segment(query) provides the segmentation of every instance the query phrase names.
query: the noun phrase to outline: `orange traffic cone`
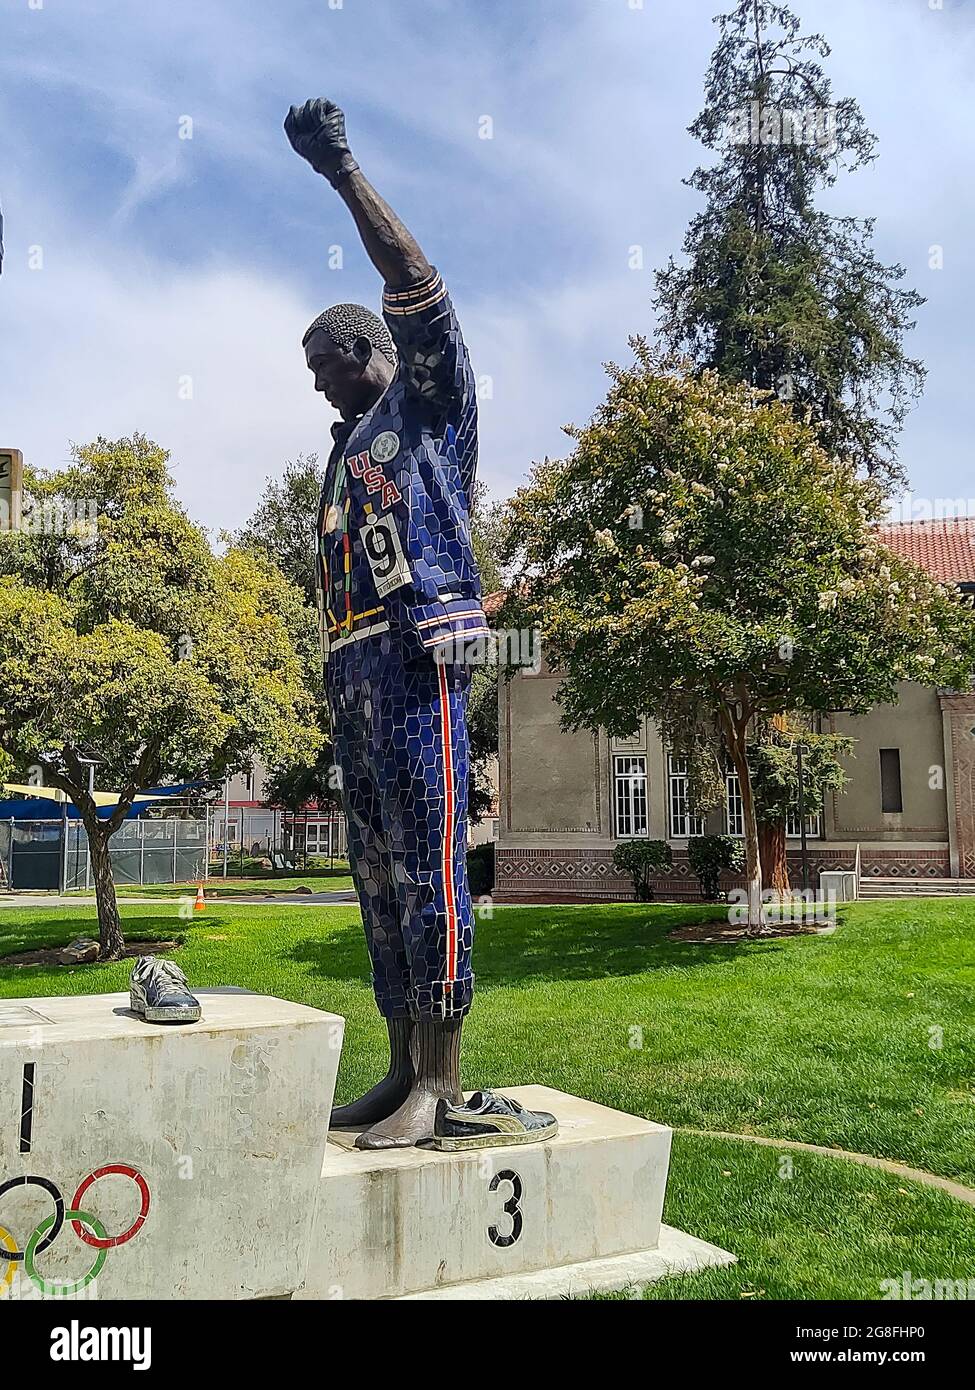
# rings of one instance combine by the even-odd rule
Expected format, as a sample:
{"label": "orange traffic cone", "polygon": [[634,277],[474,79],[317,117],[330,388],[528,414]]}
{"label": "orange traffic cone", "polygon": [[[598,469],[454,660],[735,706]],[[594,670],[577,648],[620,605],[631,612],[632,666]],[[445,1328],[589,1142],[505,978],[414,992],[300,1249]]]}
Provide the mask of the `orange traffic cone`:
{"label": "orange traffic cone", "polygon": [[202,884],[199,884],[193,911],[203,911],[206,905],[205,903],[204,890]]}

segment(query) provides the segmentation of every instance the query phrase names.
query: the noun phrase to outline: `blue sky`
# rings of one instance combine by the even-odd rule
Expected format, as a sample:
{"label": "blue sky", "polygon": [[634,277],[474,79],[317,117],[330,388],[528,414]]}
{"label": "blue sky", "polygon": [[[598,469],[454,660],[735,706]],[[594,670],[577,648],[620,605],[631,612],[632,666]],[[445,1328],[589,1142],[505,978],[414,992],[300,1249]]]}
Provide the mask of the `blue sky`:
{"label": "blue sky", "polygon": [[[404,219],[452,285],[478,376],[491,382],[482,395],[482,475],[497,496],[512,492],[535,458],[565,451],[562,423],[585,421],[605,390],[601,361],[626,358],[628,333],[653,333],[652,271],[678,250],[698,197],[680,183],[699,158],[686,127],[699,110],[717,0],[312,0],[0,0],[0,195],[5,217],[6,260],[0,286],[0,440],[45,467],[64,461],[68,441],[144,430],[170,449],[179,492],[194,518],[212,527],[240,525],[286,458],[326,447],[331,411],[314,393],[298,347],[303,327],[326,303],[353,299],[378,307],[380,286],[338,197],[291,152],[280,127],[290,103],[328,95],[346,108],[351,142],[363,168]],[[793,0],[794,8],[832,42],[834,91],[856,96],[880,142],[877,164],[841,181],[829,200],[833,210],[877,216],[877,253],[907,265],[908,281],[928,297],[910,347],[929,365],[929,388],[903,434],[902,454],[918,504],[973,496],[970,364],[974,299],[975,5],[950,0]],[[943,247],[944,269],[929,268],[930,247]],[[629,268],[632,246],[642,247],[643,270]],[[342,247],[342,269],[328,267],[333,246]],[[478,137],[484,116],[493,121],[493,139]],[[178,138],[189,115],[193,139]]]}

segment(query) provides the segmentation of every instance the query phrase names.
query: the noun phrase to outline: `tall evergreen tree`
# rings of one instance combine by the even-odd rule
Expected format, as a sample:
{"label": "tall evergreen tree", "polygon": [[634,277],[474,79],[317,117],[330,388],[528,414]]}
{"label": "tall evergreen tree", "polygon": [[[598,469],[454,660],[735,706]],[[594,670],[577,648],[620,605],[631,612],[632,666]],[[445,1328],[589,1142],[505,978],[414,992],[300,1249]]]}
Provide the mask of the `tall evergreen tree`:
{"label": "tall evergreen tree", "polygon": [[[875,140],[853,98],[834,99],[830,81],[819,62],[831,52],[822,35],[803,35],[800,21],[787,6],[766,0],[740,0],[732,12],[715,17],[722,32],[705,81],[705,107],[689,129],[719,159],[697,169],[687,182],[705,196],[706,206],[690,223],[684,244],[686,263],[671,262],[657,277],[657,303],[665,341],[701,368],[713,368],[721,377],[777,393],[818,426],[823,445],[891,489],[905,480],[894,449],[904,417],[924,385],[924,366],[905,355],[904,340],[923,297],[899,286],[905,268],[880,264],[871,248],[874,220],[832,216],[815,208],[816,191],[833,186],[841,170],[851,171],[875,159]],[[768,879],[781,893],[788,890],[785,820],[778,804],[761,807],[762,856]],[[775,717],[767,750],[779,759],[790,744],[785,716]]]}
{"label": "tall evergreen tree", "polygon": [[657,277],[656,301],[665,343],[725,378],[776,392],[819,423],[823,445],[890,487],[904,481],[894,448],[905,415],[923,387],[924,367],[905,353],[904,340],[923,296],[899,286],[906,272],[901,265],[882,265],[871,248],[874,220],[826,214],[815,206],[816,191],[833,187],[841,170],[852,171],[875,159],[875,140],[853,98],[836,99],[820,61],[831,53],[822,35],[805,35],[790,7],[767,0],[740,0],[731,12],[715,17],[721,33],[705,82],[705,107],[688,130],[718,159],[695,170],[686,182],[704,196],[706,206],[690,223],[684,243],[686,263],[671,262]]}

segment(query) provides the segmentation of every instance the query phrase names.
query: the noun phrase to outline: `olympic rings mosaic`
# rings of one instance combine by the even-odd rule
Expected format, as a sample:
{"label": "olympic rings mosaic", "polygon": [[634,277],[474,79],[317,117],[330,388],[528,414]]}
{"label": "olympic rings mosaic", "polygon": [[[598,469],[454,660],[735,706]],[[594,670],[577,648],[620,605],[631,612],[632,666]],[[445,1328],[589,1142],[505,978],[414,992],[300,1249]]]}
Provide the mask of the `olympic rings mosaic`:
{"label": "olympic rings mosaic", "polygon": [[[0,1199],[10,1190],[24,1186],[38,1186],[51,1197],[55,1211],[39,1223],[28,1239],[25,1247],[21,1250],[10,1231],[0,1223],[0,1294],[11,1285],[17,1264],[22,1261],[27,1275],[41,1292],[49,1296],[65,1296],[77,1293],[98,1277],[110,1250],[124,1244],[136,1236],[146,1221],[150,1206],[150,1193],[147,1181],[136,1169],[124,1163],[113,1163],[94,1169],[79,1184],[68,1208],[60,1191],[51,1180],[34,1175],[12,1178],[0,1184]],[[98,1180],[113,1173],[131,1178],[139,1192],[140,1206],[138,1214],[129,1227],[118,1235],[110,1236],[101,1222],[81,1205],[85,1195]],[[48,1281],[37,1269],[36,1258],[52,1245],[67,1221],[81,1241],[97,1251],[87,1274],[74,1281]]]}

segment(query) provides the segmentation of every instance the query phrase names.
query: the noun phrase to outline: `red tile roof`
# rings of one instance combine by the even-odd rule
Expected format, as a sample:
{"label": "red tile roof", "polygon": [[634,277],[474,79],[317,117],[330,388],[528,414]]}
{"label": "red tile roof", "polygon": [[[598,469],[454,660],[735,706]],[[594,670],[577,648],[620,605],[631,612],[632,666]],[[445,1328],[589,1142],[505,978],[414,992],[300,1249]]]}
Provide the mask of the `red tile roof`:
{"label": "red tile roof", "polygon": [[[893,551],[919,565],[941,582],[962,583],[975,583],[975,516],[882,524],[876,529],[880,540]],[[488,618],[494,618],[507,596],[504,590],[497,590],[483,597],[483,608]]]}
{"label": "red tile roof", "polygon": [[920,565],[940,582],[975,583],[975,516],[884,524],[878,527],[878,535],[883,543],[903,557]]}

